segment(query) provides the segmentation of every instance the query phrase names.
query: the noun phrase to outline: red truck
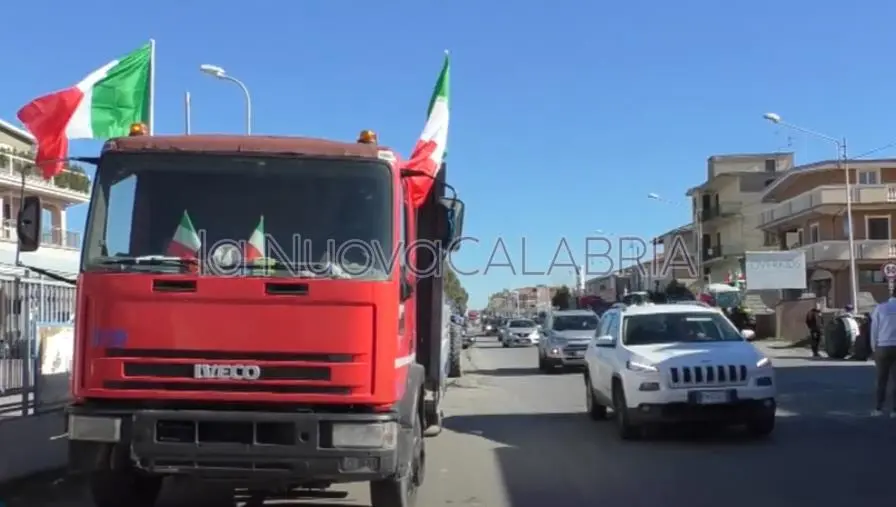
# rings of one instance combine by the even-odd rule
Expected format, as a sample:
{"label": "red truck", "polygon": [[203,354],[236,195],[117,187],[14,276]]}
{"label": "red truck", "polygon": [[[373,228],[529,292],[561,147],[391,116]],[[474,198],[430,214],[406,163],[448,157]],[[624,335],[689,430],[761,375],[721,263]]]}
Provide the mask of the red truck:
{"label": "red truck", "polygon": [[[356,144],[295,137],[231,136],[148,136],[137,126],[130,137],[108,140],[98,158],[81,159],[97,166],[85,233],[77,298],[72,394],[67,423],[70,469],[87,474],[96,507],[153,506],[165,476],[185,475],[245,488],[259,502],[272,491],[311,493],[338,483],[368,481],[373,507],[411,507],[425,471],[424,433],[438,434],[445,380],[442,278],[428,269],[459,242],[464,210],[461,200],[445,197],[447,167],[442,166],[423,205],[414,206],[408,197],[408,181],[422,174],[401,167],[393,152],[376,144],[376,137],[366,130]],[[26,197],[18,217],[20,251],[39,249],[41,204],[38,197]],[[436,247],[403,248],[416,240]],[[266,256],[258,259],[259,237]]]}

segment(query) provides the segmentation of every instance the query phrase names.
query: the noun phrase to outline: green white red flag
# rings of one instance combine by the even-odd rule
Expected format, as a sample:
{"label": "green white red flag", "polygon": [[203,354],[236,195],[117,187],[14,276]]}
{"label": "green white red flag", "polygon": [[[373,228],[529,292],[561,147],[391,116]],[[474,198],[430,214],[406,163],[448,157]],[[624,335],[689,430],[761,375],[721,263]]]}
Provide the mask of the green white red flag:
{"label": "green white red flag", "polygon": [[74,86],[34,99],[19,110],[16,116],[35,137],[38,145],[35,163],[41,168],[44,177],[50,179],[64,170],[64,160],[68,155],[68,143],[70,139],[105,139],[127,135],[133,123],[145,123],[151,130],[152,84],[152,75],[154,63],[154,43],[151,42],[121,58],[111,61],[89,74]]}
{"label": "green white red flag", "polygon": [[259,222],[245,246],[244,258],[244,262],[248,263],[254,261],[256,261],[265,257],[265,250],[266,248],[264,226],[264,217],[262,216]]}
{"label": "green white red flag", "polygon": [[422,133],[409,159],[403,167],[408,169],[422,171],[431,177],[417,176],[409,178],[410,198],[416,207],[423,203],[431,188],[435,177],[442,166],[446,152],[449,122],[450,60],[446,51],[445,59],[430,101],[427,120]]}
{"label": "green white red flag", "polygon": [[172,256],[187,259],[196,259],[201,247],[201,240],[195,229],[189,216],[185,209],[180,222],[169,245],[166,254]]}

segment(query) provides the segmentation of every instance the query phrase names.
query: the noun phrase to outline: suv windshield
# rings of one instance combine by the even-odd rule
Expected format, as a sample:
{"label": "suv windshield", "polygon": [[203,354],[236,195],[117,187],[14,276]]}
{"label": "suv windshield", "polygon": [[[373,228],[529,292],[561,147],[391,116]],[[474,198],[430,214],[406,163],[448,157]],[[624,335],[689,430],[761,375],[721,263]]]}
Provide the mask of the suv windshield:
{"label": "suv windshield", "polygon": [[726,317],[716,313],[704,312],[678,312],[636,315],[624,317],[623,343],[627,345],[640,345],[700,342],[736,341],[743,341],[742,336]]}
{"label": "suv windshield", "polygon": [[200,154],[112,154],[104,156],[97,171],[83,255],[83,269],[174,273],[197,267],[209,275],[329,276],[342,278],[383,279],[389,278],[393,248],[393,199],[390,170],[385,163],[375,160],[320,159],[289,157]]}
{"label": "suv windshield", "polygon": [[516,328],[527,328],[536,327],[536,325],[533,321],[529,320],[511,320],[507,327]]}
{"label": "suv windshield", "polygon": [[583,315],[560,315],[555,317],[552,325],[554,331],[597,330],[598,321],[597,316]]}

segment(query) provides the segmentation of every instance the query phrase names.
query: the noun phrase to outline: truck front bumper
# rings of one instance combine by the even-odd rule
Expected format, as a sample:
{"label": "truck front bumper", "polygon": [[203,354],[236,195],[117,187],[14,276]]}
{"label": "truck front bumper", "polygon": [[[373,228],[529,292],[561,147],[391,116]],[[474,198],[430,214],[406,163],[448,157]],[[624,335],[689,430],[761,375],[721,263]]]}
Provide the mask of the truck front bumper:
{"label": "truck front bumper", "polygon": [[331,483],[375,480],[401,474],[398,440],[402,437],[397,414],[361,414],[188,410],[98,411],[94,409],[70,407],[68,421],[70,467],[75,471],[87,471],[125,465],[134,466],[151,474],[197,476],[204,479],[229,481],[247,485],[273,481],[296,483]]}

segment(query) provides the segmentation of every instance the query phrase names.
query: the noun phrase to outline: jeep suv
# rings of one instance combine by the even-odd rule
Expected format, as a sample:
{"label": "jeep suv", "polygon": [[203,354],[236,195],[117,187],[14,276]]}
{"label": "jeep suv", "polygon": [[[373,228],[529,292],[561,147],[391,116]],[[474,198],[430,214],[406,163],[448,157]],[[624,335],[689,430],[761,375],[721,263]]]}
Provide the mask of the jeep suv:
{"label": "jeep suv", "polygon": [[770,360],[744,338],[727,318],[718,309],[696,304],[679,303],[622,307],[615,307],[603,315],[597,332],[586,353],[585,391],[588,410],[593,420],[605,419],[607,407],[613,409],[620,436],[624,439],[638,438],[645,427],[672,422],[713,422],[745,426],[757,437],[773,433],[775,423],[776,393],[775,374]]}

